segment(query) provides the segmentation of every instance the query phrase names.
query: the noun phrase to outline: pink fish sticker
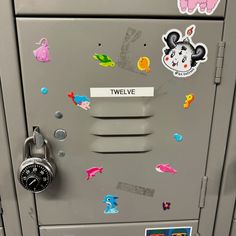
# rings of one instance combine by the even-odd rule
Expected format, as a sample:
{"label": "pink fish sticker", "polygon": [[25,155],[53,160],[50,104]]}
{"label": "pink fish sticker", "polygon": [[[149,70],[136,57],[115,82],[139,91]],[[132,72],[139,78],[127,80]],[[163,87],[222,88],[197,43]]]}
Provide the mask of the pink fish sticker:
{"label": "pink fish sticker", "polygon": [[86,170],[87,176],[87,180],[89,180],[94,177],[96,177],[94,176],[98,173],[103,173],[103,167],[93,167],[91,168]]}
{"label": "pink fish sticker", "polygon": [[155,167],[156,171],[160,172],[161,173],[167,173],[176,174],[177,171],[172,167],[171,166],[168,162],[167,164],[157,164]]}
{"label": "pink fish sticker", "polygon": [[48,40],[45,38],[43,38],[37,43],[36,44],[41,46],[37,48],[37,49],[33,51],[33,55],[34,55],[37,61],[42,62],[49,62],[50,60],[49,51]]}

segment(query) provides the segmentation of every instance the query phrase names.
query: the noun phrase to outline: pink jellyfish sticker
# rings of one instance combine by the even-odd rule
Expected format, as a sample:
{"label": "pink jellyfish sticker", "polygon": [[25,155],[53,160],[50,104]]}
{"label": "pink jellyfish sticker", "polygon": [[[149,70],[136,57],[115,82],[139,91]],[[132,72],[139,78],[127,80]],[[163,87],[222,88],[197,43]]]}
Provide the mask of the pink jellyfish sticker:
{"label": "pink jellyfish sticker", "polygon": [[49,62],[50,60],[49,51],[48,40],[45,38],[43,38],[37,43],[36,44],[41,46],[37,48],[37,49],[33,51],[33,53],[37,61],[42,62]]}

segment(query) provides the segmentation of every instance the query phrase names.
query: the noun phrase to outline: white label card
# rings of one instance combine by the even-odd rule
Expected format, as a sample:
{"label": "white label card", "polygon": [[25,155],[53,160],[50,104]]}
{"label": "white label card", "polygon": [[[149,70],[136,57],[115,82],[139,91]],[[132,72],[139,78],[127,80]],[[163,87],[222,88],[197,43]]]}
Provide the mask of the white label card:
{"label": "white label card", "polygon": [[111,87],[109,88],[90,88],[90,97],[154,97],[154,87]]}

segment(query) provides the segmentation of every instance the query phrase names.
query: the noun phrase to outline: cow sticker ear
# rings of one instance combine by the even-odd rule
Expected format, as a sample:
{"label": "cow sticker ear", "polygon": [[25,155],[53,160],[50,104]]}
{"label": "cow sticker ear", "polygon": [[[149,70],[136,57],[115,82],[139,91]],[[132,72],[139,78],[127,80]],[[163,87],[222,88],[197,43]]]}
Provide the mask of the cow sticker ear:
{"label": "cow sticker ear", "polygon": [[202,13],[200,14],[212,15],[218,6],[220,2],[220,0],[177,0],[177,2],[180,13],[185,14],[191,15],[197,12]]}
{"label": "cow sticker ear", "polygon": [[195,33],[196,27],[195,25],[190,25],[185,31],[184,36],[179,30],[175,29],[169,30],[166,34],[162,36],[162,40],[165,46],[162,50],[162,63],[168,70],[172,71],[174,76],[180,78],[189,77],[195,73],[201,63],[205,63],[207,60],[208,50],[205,44],[201,43],[194,44],[192,39]]}

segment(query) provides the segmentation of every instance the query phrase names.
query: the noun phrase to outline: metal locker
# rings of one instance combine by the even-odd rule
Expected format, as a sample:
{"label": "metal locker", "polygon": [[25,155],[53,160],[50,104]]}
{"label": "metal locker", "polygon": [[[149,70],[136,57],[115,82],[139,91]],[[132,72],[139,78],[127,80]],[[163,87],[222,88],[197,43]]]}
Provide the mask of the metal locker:
{"label": "metal locker", "polygon": [[[205,22],[201,21],[142,20],[58,19],[26,19],[18,18],[17,23],[23,84],[28,125],[28,131],[37,124],[42,132],[52,145],[55,157],[60,149],[66,152],[65,158],[56,158],[58,172],[63,174],[60,178],[56,178],[54,185],[44,193],[35,196],[40,225],[95,223],[116,222],[164,221],[171,220],[197,219],[199,214],[199,198],[206,162],[210,129],[216,86],[213,82],[215,70],[215,59],[217,55],[217,45],[221,39],[222,21]],[[195,24],[198,30],[195,36],[196,41],[204,42],[208,47],[209,58],[189,80],[172,78],[170,71],[163,70],[160,58],[162,45],[161,36],[171,28],[178,28],[182,31],[191,24]],[[109,53],[114,58],[119,57],[122,42],[128,27],[141,30],[143,35],[132,48],[133,61],[141,55],[148,55],[155,67],[150,74],[151,79],[118,67],[112,69],[99,67],[92,57],[95,52],[102,52]],[[67,96],[70,91],[74,91],[84,95],[89,94],[89,87],[120,87],[155,87],[156,96],[152,98],[92,98],[91,113],[76,109]],[[32,59],[33,44],[43,33],[48,39],[52,53],[52,61],[47,64],[39,64]],[[103,212],[102,198],[110,192],[119,195],[120,211],[116,217],[108,218]],[[127,183],[131,185],[153,189],[156,194],[152,197],[142,197],[117,189],[118,183]],[[178,171],[177,177],[158,175],[154,168],[157,163],[170,162]],[[191,90],[198,95],[194,110],[185,111],[182,107],[182,98]],[[91,167],[103,165],[104,173],[89,183],[85,178],[85,170]],[[138,119],[141,123],[136,125],[136,129],[147,122],[150,127],[150,136],[140,129],[138,135],[132,132],[131,126]],[[68,132],[65,141],[57,141],[54,137],[54,133],[59,127]],[[162,211],[162,201],[166,198],[175,206],[170,212]],[[184,141],[180,143],[174,142],[174,138],[170,138],[176,131],[184,135]],[[53,114],[58,108],[65,116],[60,122],[56,122]],[[124,133],[118,133],[110,122],[117,123],[119,127],[125,127]],[[46,96],[42,96],[39,91],[45,84],[50,92]],[[212,39],[205,33],[211,29]],[[196,131],[190,129],[194,122]],[[104,130],[96,130],[102,126],[103,121]],[[146,113],[146,109],[150,109],[150,114]],[[97,45],[102,43],[102,49]],[[148,46],[144,47],[145,42]]]}
{"label": "metal locker", "polygon": [[45,0],[37,1],[19,0],[15,0],[15,10],[17,15],[46,15],[64,15],[68,16],[73,15],[82,15],[86,16],[91,15],[112,16],[116,15],[129,16],[158,16],[167,17],[180,16],[184,13],[184,16],[192,15],[197,16],[206,17],[210,16],[215,17],[220,17],[224,16],[226,0],[206,0],[202,1],[198,0],[174,0],[170,1],[160,0],[159,1],[153,0],[138,0],[134,1],[130,0],[118,0],[120,1],[112,0],[108,1],[104,0],[89,1],[83,0],[53,0],[49,2]]}

